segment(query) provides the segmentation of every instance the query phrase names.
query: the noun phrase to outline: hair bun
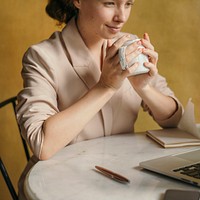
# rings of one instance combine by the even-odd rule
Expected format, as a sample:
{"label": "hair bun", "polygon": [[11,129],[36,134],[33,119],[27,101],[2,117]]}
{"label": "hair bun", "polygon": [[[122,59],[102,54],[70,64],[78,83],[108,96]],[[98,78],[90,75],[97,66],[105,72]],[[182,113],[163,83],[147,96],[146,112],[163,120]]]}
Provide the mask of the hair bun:
{"label": "hair bun", "polygon": [[61,23],[67,23],[72,17],[77,15],[78,11],[77,9],[73,4],[72,0],[49,0],[49,1],[46,7],[46,13],[52,18],[57,20]]}

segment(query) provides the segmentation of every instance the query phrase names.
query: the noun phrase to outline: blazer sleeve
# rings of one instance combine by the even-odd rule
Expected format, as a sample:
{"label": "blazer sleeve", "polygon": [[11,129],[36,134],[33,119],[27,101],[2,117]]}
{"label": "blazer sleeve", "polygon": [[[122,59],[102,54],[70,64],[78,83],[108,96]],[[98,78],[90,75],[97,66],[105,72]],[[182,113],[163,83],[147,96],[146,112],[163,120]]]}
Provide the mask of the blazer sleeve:
{"label": "blazer sleeve", "polygon": [[[183,109],[182,105],[179,100],[178,100],[174,94],[174,93],[168,86],[166,79],[162,76],[158,74],[157,75],[153,80],[151,83],[152,86],[156,88],[156,89],[162,93],[167,96],[169,96],[175,100],[177,107],[176,111],[171,115],[168,119],[160,121],[155,119],[154,119],[160,126],[164,128],[168,128],[177,127],[178,124],[180,120],[183,113]],[[142,101],[142,106],[144,111],[147,111],[153,118],[151,111],[145,103],[146,102]]]}
{"label": "blazer sleeve", "polygon": [[49,117],[53,115],[58,112],[56,88],[56,74],[55,70],[51,68],[48,62],[53,62],[48,54],[48,53],[41,50],[43,48],[39,48],[36,46],[28,49],[23,58],[23,67],[21,72],[23,80],[24,85],[24,89],[18,94],[17,117],[18,122],[20,126],[22,135],[28,143],[34,155],[36,155],[39,159],[43,143],[44,137],[43,129],[42,129],[44,121]]}

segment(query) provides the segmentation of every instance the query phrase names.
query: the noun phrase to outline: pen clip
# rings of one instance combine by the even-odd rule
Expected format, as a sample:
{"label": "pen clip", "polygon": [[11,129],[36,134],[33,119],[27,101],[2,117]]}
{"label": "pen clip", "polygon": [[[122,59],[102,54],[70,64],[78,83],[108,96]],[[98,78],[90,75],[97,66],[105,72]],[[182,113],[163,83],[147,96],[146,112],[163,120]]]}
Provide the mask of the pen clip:
{"label": "pen clip", "polygon": [[112,179],[122,183],[129,183],[130,181],[130,180],[123,176],[112,171],[105,168],[99,166],[95,166],[96,169],[104,175]]}

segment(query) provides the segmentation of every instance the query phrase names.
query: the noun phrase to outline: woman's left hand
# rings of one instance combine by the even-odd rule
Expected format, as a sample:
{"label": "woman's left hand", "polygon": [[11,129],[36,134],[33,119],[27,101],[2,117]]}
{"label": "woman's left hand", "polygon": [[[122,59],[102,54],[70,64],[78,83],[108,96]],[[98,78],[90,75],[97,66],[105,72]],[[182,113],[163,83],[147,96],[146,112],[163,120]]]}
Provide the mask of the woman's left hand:
{"label": "woman's left hand", "polygon": [[158,59],[158,53],[154,50],[154,46],[151,44],[150,39],[147,33],[146,32],[141,40],[142,44],[145,48],[143,49],[142,53],[148,56],[149,62],[145,62],[144,65],[146,67],[150,70],[149,71],[148,73],[139,75],[133,76],[128,77],[129,81],[130,81],[135,89],[141,89],[148,85],[148,84],[152,78],[153,77],[158,73],[157,65]]}

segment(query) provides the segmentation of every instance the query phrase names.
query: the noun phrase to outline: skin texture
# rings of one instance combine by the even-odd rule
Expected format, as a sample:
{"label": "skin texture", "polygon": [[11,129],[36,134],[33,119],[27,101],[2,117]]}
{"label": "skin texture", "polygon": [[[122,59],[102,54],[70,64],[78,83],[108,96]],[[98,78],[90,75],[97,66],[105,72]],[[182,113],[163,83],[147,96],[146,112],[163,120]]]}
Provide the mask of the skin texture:
{"label": "skin texture", "polygon": [[[134,2],[125,0],[74,0],[74,4],[79,10],[77,21],[77,26],[80,34],[102,72],[99,82],[84,96],[70,107],[63,111],[47,119],[43,125],[44,137],[44,141],[40,157],[41,160],[48,159],[58,151],[70,143],[73,138],[77,135],[94,116],[110,99],[121,86],[123,82],[127,77],[133,87],[148,106],[155,119],[162,120],[169,118],[176,110],[176,104],[173,99],[164,95],[157,91],[149,85],[149,81],[157,74],[157,67],[158,55],[154,50],[154,48],[147,33],[145,33],[141,41],[136,42],[126,48],[126,58],[128,62],[133,57],[135,57],[142,53],[146,54],[149,58],[149,62],[144,65],[150,69],[149,73],[137,76],[128,77],[137,67],[139,63],[136,63],[125,71],[122,71],[119,61],[118,54],[118,49],[122,46],[124,42],[130,39],[129,34],[122,35],[118,36],[121,29],[128,19]],[[102,46],[106,39],[108,46],[105,57],[103,57],[102,50]],[[145,48],[142,51],[137,49],[141,43]],[[118,38],[114,43],[112,39],[118,37]]]}

